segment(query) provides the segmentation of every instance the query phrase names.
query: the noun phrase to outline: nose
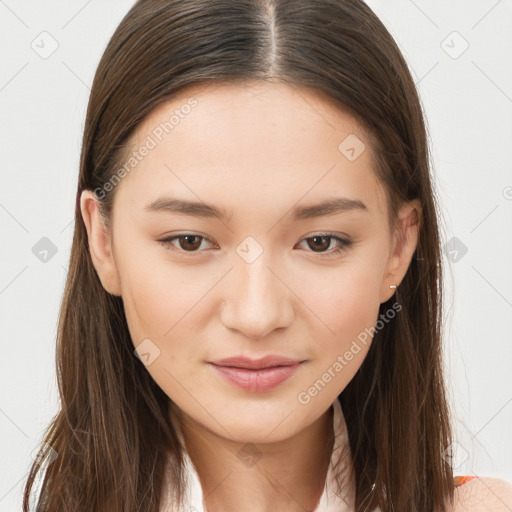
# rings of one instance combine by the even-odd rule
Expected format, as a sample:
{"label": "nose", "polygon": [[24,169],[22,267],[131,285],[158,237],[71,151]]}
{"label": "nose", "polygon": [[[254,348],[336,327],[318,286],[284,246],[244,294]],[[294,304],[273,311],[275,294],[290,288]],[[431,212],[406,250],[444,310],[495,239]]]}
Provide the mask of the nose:
{"label": "nose", "polygon": [[225,285],[226,289],[221,316],[222,323],[227,328],[237,330],[248,338],[255,339],[265,338],[275,329],[286,327],[291,324],[294,315],[292,300],[293,294],[287,286],[284,278],[269,265],[264,253],[255,261],[249,264],[240,258],[234,262],[234,268],[228,281]]}

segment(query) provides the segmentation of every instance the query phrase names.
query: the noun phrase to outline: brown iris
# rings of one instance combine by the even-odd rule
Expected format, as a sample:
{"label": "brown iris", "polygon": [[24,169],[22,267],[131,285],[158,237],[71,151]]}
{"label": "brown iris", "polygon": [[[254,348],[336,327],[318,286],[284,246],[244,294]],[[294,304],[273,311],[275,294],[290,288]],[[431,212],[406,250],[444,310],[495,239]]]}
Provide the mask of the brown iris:
{"label": "brown iris", "polygon": [[[309,238],[307,244],[315,251],[322,251],[328,249],[330,244],[330,236],[316,236]],[[322,246],[320,247],[316,246],[316,248],[311,245],[311,241],[317,242],[319,240],[324,241],[324,243],[320,245]]]}
{"label": "brown iris", "polygon": [[[200,247],[202,239],[203,238],[197,235],[182,235],[178,237],[180,247],[184,249],[184,250],[188,250],[192,251],[196,250]],[[185,244],[182,243],[183,240],[186,240]]]}

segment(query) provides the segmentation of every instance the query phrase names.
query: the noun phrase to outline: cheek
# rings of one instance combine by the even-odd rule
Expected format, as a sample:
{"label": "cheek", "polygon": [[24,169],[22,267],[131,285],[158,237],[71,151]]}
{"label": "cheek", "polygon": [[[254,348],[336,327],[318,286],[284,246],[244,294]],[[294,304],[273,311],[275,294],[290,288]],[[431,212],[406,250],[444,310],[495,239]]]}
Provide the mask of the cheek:
{"label": "cheek", "polygon": [[332,276],[324,281],[316,280],[315,292],[308,295],[313,311],[323,321],[324,326],[316,320],[309,323],[310,337],[315,341],[311,346],[311,356],[312,362],[300,385],[300,390],[296,397],[300,404],[308,404],[321,394],[325,403],[333,400],[351,381],[361,366],[372,344],[374,327],[377,320],[379,308],[378,291],[374,276],[356,272],[346,274],[338,272],[336,278]]}
{"label": "cheek", "polygon": [[378,318],[380,304],[379,295],[383,270],[382,263],[360,259],[345,260],[344,265],[309,277],[302,290],[307,291],[308,303],[314,313],[322,322],[316,319],[309,324],[311,338],[315,340],[312,355],[314,362],[306,379],[308,386],[320,379],[333,392],[339,392],[346,387],[362,364],[370,348],[373,339],[374,327]]}
{"label": "cheek", "polygon": [[202,300],[211,285],[208,284],[211,279],[194,276],[190,279],[186,279],[187,273],[177,268],[172,269],[168,266],[162,265],[155,265],[129,275],[127,289],[123,288],[123,298],[127,319],[134,341],[139,337],[148,338],[154,338],[156,342],[164,347],[170,343],[182,330],[187,328],[193,319],[194,328],[201,328],[201,320],[207,301]]}
{"label": "cheek", "polygon": [[[145,347],[139,353],[150,353],[150,364],[146,365],[146,369],[157,384],[170,398],[185,408],[191,393],[197,397],[207,384],[204,380],[205,376],[197,373],[198,348],[192,340],[199,339],[206,325],[208,303],[206,295],[217,279],[213,279],[211,272],[205,275],[191,270],[156,261],[144,265],[134,260],[126,262],[122,275],[124,308],[128,326],[134,347]],[[189,381],[194,374],[193,383]],[[186,382],[187,393],[183,387]]]}
{"label": "cheek", "polygon": [[380,304],[379,295],[381,283],[378,273],[353,267],[349,269],[347,264],[346,269],[341,268],[321,276],[317,275],[307,283],[303,283],[303,289],[307,291],[308,303],[313,311],[330,330],[323,329],[337,339],[346,339],[347,335],[356,335],[360,331],[375,324]]}
{"label": "cheek", "polygon": [[[173,264],[166,259],[164,249],[145,248],[144,242],[131,244],[131,250],[124,252],[125,256],[118,261],[118,265],[122,286],[123,302],[128,325],[135,345],[145,338],[151,338],[160,347],[164,348],[193,316],[196,321],[205,303],[201,301],[211,285],[212,278],[211,272],[201,271],[190,267]],[[136,252],[133,247],[139,248]]]}

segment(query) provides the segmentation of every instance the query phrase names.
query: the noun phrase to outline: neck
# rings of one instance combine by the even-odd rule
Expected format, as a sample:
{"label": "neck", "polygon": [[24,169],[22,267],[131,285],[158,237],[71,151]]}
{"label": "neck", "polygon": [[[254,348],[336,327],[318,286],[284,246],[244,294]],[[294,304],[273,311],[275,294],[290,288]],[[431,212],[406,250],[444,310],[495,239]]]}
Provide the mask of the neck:
{"label": "neck", "polygon": [[324,414],[307,427],[291,437],[278,442],[268,443],[241,443],[219,436],[196,422],[184,414],[180,414],[181,429],[188,454],[197,472],[203,492],[205,511],[210,512],[219,512],[229,510],[244,510],[244,512],[268,512],[277,510],[298,511],[314,511],[323,492],[334,441],[333,422],[333,411],[331,406]]}

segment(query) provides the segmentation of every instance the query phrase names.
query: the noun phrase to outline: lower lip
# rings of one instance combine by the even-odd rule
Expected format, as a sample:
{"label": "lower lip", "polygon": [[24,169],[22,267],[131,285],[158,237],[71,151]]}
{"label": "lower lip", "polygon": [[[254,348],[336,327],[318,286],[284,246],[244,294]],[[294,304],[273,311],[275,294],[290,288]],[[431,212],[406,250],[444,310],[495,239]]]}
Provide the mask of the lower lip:
{"label": "lower lip", "polygon": [[291,377],[300,367],[302,363],[284,366],[279,366],[256,370],[247,369],[234,367],[220,366],[210,363],[211,368],[212,367],[225,378],[237,386],[250,392],[262,392],[271,390]]}

